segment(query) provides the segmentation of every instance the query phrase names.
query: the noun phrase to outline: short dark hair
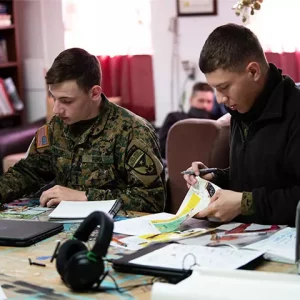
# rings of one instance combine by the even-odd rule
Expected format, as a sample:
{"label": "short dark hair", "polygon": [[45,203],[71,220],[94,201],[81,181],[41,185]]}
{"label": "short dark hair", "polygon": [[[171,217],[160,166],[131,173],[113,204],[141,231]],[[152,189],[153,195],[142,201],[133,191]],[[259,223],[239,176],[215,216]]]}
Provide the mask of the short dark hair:
{"label": "short dark hair", "polygon": [[87,92],[95,85],[100,85],[102,76],[101,72],[101,68],[98,60],[95,56],[90,54],[83,49],[79,48],[70,48],[60,53],[55,59],[51,67],[46,74],[45,78],[48,85],[53,84],[61,83],[68,80],[75,80],[80,88],[86,92]]}
{"label": "short dark hair", "polygon": [[256,35],[252,31],[245,27],[237,24],[230,23],[216,28],[208,37],[203,47],[200,55],[199,64],[200,69],[204,74],[213,72],[218,69],[223,69],[229,71],[240,71],[244,66],[244,64],[253,59],[262,63],[266,63],[266,59],[261,45]]}
{"label": "short dark hair", "polygon": [[208,91],[214,93],[214,91],[212,87],[206,83],[202,82],[198,82],[194,84],[192,90],[192,95],[198,91]]}

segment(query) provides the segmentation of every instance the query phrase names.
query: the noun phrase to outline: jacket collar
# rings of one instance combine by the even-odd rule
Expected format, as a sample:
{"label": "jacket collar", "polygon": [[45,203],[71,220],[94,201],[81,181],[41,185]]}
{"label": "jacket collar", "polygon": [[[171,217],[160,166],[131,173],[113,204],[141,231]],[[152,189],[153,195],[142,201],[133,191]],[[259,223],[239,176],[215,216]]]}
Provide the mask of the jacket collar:
{"label": "jacket collar", "polygon": [[[101,96],[101,103],[100,112],[97,119],[96,119],[94,124],[87,130],[83,133],[77,141],[73,141],[78,145],[82,144],[86,142],[89,136],[96,136],[100,134],[104,129],[111,112],[113,111],[113,104],[109,102],[105,95],[103,93]],[[72,136],[69,133],[68,127],[65,127],[64,129],[65,137],[66,135],[69,139],[73,140]]]}
{"label": "jacket collar", "polygon": [[260,116],[255,122],[259,122],[272,119],[281,118],[283,114],[284,101],[288,96],[288,90],[295,85],[294,81],[289,77],[287,76],[283,76],[283,80],[277,85],[271,94],[268,100],[265,108]]}

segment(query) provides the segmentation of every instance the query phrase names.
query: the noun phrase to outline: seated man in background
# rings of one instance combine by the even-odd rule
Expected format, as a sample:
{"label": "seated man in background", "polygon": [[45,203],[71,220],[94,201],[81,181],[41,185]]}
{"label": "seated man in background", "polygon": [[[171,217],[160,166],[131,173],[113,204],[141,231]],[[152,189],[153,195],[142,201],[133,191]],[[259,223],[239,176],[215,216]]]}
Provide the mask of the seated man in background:
{"label": "seated man in background", "polygon": [[[205,74],[207,81],[211,86],[216,88],[218,103],[224,103],[231,116],[230,168],[225,170],[219,170],[214,174],[208,174],[203,177],[212,181],[222,188],[216,192],[207,208],[198,213],[198,217],[213,217],[225,222],[233,219],[245,223],[278,224],[287,224],[292,226],[295,224],[296,208],[300,198],[300,162],[299,158],[300,148],[300,91],[290,77],[282,75],[281,70],[274,65],[267,62],[262,48],[255,34],[245,27],[234,24],[228,24],[217,28],[208,37],[201,52],[199,63],[201,71]],[[200,168],[207,168],[200,162],[193,162],[192,168],[197,176]],[[195,184],[196,180],[194,176],[184,175],[189,185]]]}
{"label": "seated man in background", "polygon": [[228,113],[224,105],[225,104],[219,104],[217,101],[216,97],[214,97],[214,105],[212,110],[210,114],[211,114],[211,118],[215,120],[217,120],[223,116]]}
{"label": "seated man in background", "polygon": [[168,133],[170,128],[178,121],[190,118],[208,119],[211,118],[211,113],[213,109],[214,105],[214,93],[213,88],[206,83],[198,82],[193,86],[192,93],[190,99],[190,109],[188,113],[182,112],[173,112],[168,114],[162,126],[159,131],[159,139],[161,150],[162,157],[166,159],[166,142]]}
{"label": "seated man in background", "polygon": [[165,205],[165,188],[164,175],[158,143],[154,129],[147,121],[131,112],[108,101],[101,89],[101,69],[97,58],[82,49],[72,48],[60,53],[46,75],[46,82],[54,101],[53,111],[55,115],[48,124],[38,130],[34,139],[29,148],[27,157],[16,164],[0,177],[0,203],[4,203],[17,198],[36,192],[45,183],[55,180],[55,186],[43,192],[40,198],[40,205],[50,207],[57,204],[63,200],[76,200],[80,201],[118,199],[123,199],[125,209],[149,212],[162,212]]}

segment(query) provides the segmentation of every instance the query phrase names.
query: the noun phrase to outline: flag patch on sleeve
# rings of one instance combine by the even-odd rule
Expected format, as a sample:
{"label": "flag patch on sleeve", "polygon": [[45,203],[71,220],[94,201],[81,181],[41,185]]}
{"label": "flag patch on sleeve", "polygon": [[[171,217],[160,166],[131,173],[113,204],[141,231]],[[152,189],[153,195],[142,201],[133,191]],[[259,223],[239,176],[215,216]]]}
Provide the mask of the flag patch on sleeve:
{"label": "flag patch on sleeve", "polygon": [[44,125],[44,126],[40,128],[37,132],[36,137],[36,145],[37,149],[42,148],[48,146],[49,146],[49,140],[48,129],[48,125]]}

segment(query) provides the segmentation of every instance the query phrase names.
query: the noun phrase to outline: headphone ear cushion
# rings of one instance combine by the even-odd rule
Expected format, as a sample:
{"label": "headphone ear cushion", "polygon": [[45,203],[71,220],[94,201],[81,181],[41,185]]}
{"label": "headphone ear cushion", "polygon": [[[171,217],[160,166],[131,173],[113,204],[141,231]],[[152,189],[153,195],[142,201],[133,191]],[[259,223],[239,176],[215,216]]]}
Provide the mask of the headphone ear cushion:
{"label": "headphone ear cushion", "polygon": [[67,267],[65,270],[63,280],[67,286],[69,286],[72,290],[77,291],[84,291],[89,289],[93,287],[99,280],[101,276],[104,272],[104,263],[102,259],[103,258],[99,258],[94,261],[89,259],[88,255],[89,251],[82,251],[73,255],[68,262]]}
{"label": "headphone ear cushion", "polygon": [[81,241],[75,240],[68,240],[61,246],[57,255],[56,262],[56,267],[58,272],[63,279],[65,271],[65,270],[69,260],[77,253],[84,250],[87,250],[87,248]]}

